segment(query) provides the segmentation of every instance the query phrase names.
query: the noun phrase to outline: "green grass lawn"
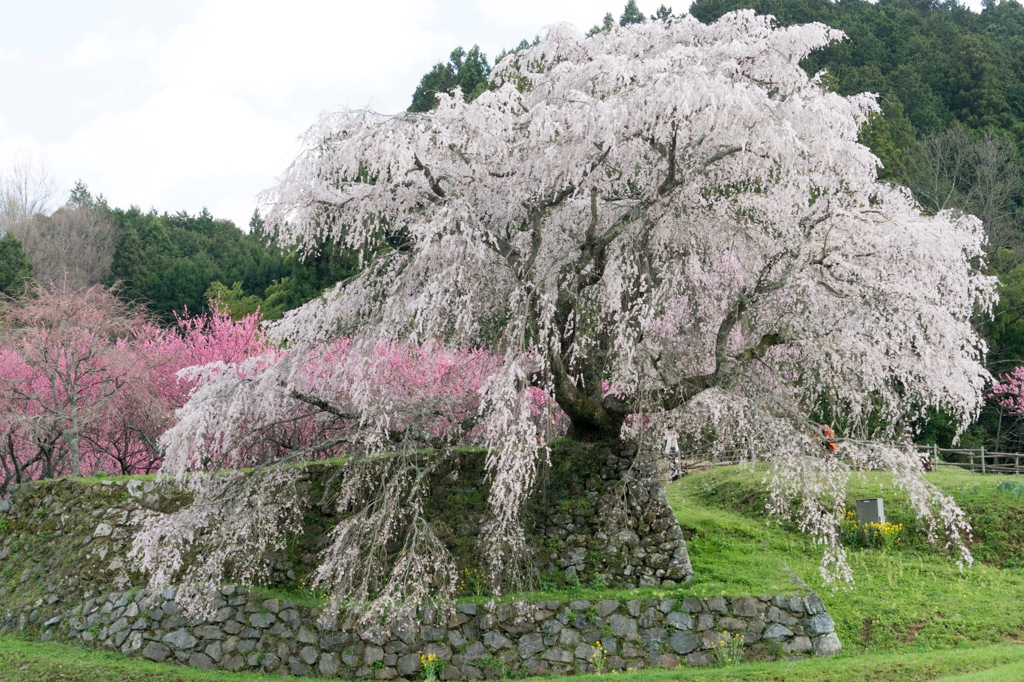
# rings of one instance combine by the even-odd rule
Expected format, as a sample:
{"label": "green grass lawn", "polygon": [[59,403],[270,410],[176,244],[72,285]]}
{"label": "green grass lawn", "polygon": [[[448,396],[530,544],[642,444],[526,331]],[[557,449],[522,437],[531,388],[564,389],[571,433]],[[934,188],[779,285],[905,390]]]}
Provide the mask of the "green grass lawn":
{"label": "green grass lawn", "polygon": [[[883,496],[888,520],[904,523],[905,530],[894,546],[886,550],[851,548],[849,556],[856,585],[824,585],[818,573],[820,551],[807,537],[765,521],[759,471],[729,466],[691,476],[668,486],[668,498],[683,528],[692,535],[688,543],[695,572],[693,584],[680,588],[629,593],[633,596],[672,594],[744,596],[793,592],[793,573],[819,593],[833,617],[846,652],[833,659],[748,664],[714,669],[682,669],[618,674],[613,678],[625,682],[681,680],[773,680],[803,682],[866,680],[909,682],[940,679],[961,682],[1024,679],[1024,595],[1024,483],[1016,479],[947,470],[928,475],[935,484],[958,500],[975,526],[975,565],[962,573],[943,549],[927,545],[915,531],[910,509],[885,475],[871,474],[855,480],[848,499]],[[0,680],[45,680],[232,681],[267,680],[267,676],[204,672],[146,662],[72,646],[40,643],[0,638]],[[624,597],[621,592],[580,589],[579,598]]]}

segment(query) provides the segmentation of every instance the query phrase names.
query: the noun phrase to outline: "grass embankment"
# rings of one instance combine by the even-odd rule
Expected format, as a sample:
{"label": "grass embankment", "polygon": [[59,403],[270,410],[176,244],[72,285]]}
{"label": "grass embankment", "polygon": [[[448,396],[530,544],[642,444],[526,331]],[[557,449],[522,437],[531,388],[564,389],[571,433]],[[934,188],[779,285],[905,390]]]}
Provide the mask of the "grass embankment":
{"label": "grass embankment", "polygon": [[[636,672],[616,675],[621,682],[684,680],[731,681],[737,680],[815,682],[858,680],[934,680],[966,672],[957,682],[1024,679],[1024,610],[1024,577],[1018,569],[1024,564],[1024,482],[1008,477],[985,476],[950,470],[929,474],[930,480],[962,504],[975,528],[975,566],[962,573],[942,548],[924,544],[904,497],[894,490],[888,477],[874,473],[854,480],[848,502],[861,497],[884,497],[888,520],[905,525],[900,535],[888,549],[849,548],[849,558],[856,580],[855,587],[823,585],[818,573],[820,552],[807,537],[765,521],[759,472],[746,469],[724,468],[689,477],[668,486],[669,499],[683,527],[693,534],[688,543],[696,579],[682,590],[695,595],[761,595],[792,591],[791,570],[821,595],[834,619],[846,653],[834,659],[748,664],[726,668]],[[222,681],[246,682],[267,677],[202,672],[144,662],[75,647],[0,639],[0,680],[65,680],[71,682],[101,680]],[[573,594],[579,598],[621,598],[621,592],[581,590]]]}
{"label": "grass embankment", "polygon": [[734,591],[747,584],[756,585],[762,573],[789,568],[822,596],[837,624],[837,632],[848,653],[920,651],[1018,641],[1024,634],[1024,575],[1017,569],[1024,554],[1024,497],[1018,491],[1019,482],[1007,477],[985,476],[950,470],[929,474],[929,479],[961,504],[975,528],[975,566],[961,572],[943,547],[927,545],[904,496],[894,489],[888,476],[872,473],[853,479],[848,500],[850,506],[859,497],[884,497],[887,520],[903,524],[904,529],[890,549],[847,548],[856,585],[824,585],[818,573],[820,553],[807,537],[765,523],[759,473],[732,467],[693,476],[669,487],[669,497],[682,525],[695,533],[689,544],[697,582],[716,580]]}

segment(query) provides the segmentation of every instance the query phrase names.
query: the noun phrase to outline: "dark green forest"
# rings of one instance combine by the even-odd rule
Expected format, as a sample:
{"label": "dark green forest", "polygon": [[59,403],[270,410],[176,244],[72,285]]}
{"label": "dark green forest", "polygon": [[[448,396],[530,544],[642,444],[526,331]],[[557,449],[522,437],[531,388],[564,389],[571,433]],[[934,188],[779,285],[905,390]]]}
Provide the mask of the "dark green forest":
{"label": "dark green forest", "polygon": [[[927,212],[959,208],[982,218],[990,240],[986,268],[1000,280],[1000,301],[991,315],[980,310],[975,324],[989,344],[988,369],[996,375],[1024,363],[1024,9],[1017,0],[988,1],[978,14],[950,0],[941,3],[924,0],[696,0],[689,11],[701,22],[712,22],[726,12],[746,8],[773,15],[781,25],[820,21],[843,31],[848,38],[810,56],[803,65],[809,73],[823,73],[823,82],[841,94],[876,93],[883,113],[863,128],[861,138],[883,161],[880,178],[909,187]],[[356,273],[359,257],[326,240],[315,245],[304,261],[293,246],[279,244],[273,231],[256,212],[245,230],[204,210],[198,214],[112,207],[80,181],[65,206],[49,218],[35,217],[38,229],[59,230],[63,224],[83,225],[109,236],[108,252],[82,281],[118,286],[121,297],[144,304],[157,318],[171,323],[176,313],[205,311],[214,295],[237,317],[260,309],[265,318],[275,319]],[[469,100],[486,91],[492,64],[532,42],[529,37],[491,62],[478,46],[458,47],[423,76],[411,96],[410,112],[428,111],[436,105],[436,93],[458,90]],[[48,266],[38,248],[9,233],[0,240],[0,290],[10,293],[32,277],[44,277]],[[1005,416],[992,404],[962,438],[964,444],[1016,450],[1024,449],[1024,425]],[[595,33],[642,21],[671,21],[677,14],[664,5],[653,16],[644,16],[630,0],[617,15],[608,11],[588,32]],[[948,446],[955,432],[944,414],[934,414],[922,421],[919,440]]]}

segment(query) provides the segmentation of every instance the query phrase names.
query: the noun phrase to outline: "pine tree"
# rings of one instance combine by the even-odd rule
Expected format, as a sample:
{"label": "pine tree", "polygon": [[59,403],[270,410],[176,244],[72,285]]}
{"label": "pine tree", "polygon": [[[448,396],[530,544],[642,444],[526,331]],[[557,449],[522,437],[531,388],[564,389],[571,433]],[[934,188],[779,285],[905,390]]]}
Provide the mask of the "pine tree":
{"label": "pine tree", "polygon": [[636,0],[628,0],[623,12],[619,20],[619,26],[625,26],[644,22],[645,18],[643,14],[639,9],[635,1]]}

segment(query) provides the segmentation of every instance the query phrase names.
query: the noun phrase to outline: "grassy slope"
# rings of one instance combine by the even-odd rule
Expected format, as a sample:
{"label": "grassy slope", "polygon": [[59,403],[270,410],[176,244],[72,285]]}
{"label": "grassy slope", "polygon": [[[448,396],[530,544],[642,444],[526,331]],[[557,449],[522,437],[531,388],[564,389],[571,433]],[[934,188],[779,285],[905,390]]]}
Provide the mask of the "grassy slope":
{"label": "grassy slope", "polygon": [[[857,582],[855,588],[822,585],[817,571],[820,553],[806,537],[766,523],[761,511],[760,475],[755,471],[727,468],[692,476],[668,486],[669,499],[682,525],[694,534],[689,542],[696,578],[684,591],[691,594],[773,594],[792,590],[791,570],[821,594],[834,618],[847,653],[835,659],[746,665],[712,670],[646,671],[615,676],[624,682],[672,680],[794,680],[800,682],[855,680],[934,680],[945,675],[983,671],[980,676],[955,678],[958,682],[1024,678],[1024,647],[1016,645],[1024,636],[1024,578],[1018,569],[1024,557],[1024,486],[1016,480],[950,471],[931,474],[931,480],[962,503],[976,527],[976,566],[961,573],[951,559],[910,531],[890,550],[851,549],[850,558]],[[200,672],[142,662],[74,647],[0,639],[0,680],[150,680],[169,681],[266,679],[258,676]],[[883,475],[870,475],[855,481],[849,498],[883,496],[889,520],[914,525],[908,507]],[[583,589],[580,597],[602,596]]]}
{"label": "grassy slope", "polygon": [[[929,475],[932,482],[961,502],[978,532],[974,550],[979,559],[970,570],[960,571],[943,549],[925,544],[903,496],[894,491],[888,478],[874,473],[852,483],[849,499],[879,496],[885,498],[887,519],[905,524],[904,536],[893,550],[851,549],[848,556],[856,579],[855,587],[824,585],[817,572],[820,554],[808,539],[775,526],[767,527],[761,509],[760,475],[748,470],[728,468],[693,476],[669,487],[669,496],[681,523],[697,533],[690,544],[696,580],[731,580],[732,585],[758,582],[761,572],[773,573],[786,565],[821,595],[837,624],[837,630],[847,652],[912,651],[1016,641],[1024,635],[1024,575],[1016,569],[1024,552],[1024,525],[1015,522],[1024,508],[1024,496],[1012,494],[1005,477],[988,477],[956,471],[945,471]],[[750,527],[757,527],[757,537],[750,536]]]}

